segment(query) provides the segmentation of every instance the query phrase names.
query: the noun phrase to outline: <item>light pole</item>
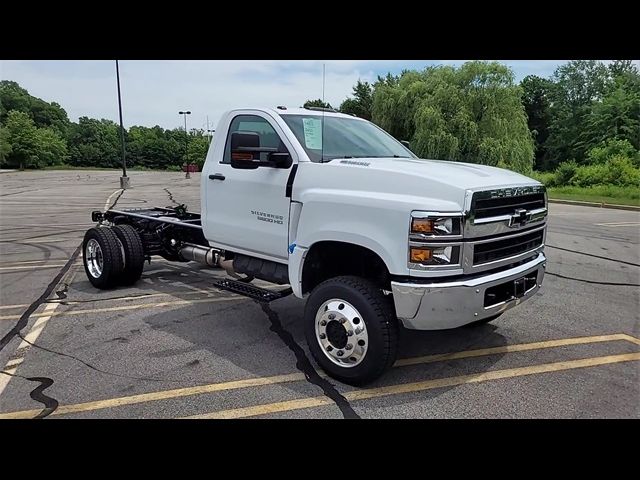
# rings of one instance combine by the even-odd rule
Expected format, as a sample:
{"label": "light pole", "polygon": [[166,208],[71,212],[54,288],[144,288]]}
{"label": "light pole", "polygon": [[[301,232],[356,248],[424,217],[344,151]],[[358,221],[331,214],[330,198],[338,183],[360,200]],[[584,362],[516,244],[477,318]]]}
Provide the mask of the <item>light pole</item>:
{"label": "light pole", "polygon": [[185,139],[185,157],[186,173],[185,178],[190,178],[189,168],[188,163],[188,136],[186,118],[187,114],[188,115],[192,113],[189,111],[180,111],[179,114],[184,116]]}
{"label": "light pole", "polygon": [[118,95],[119,114],[120,126],[121,145],[122,153],[122,166],[123,174],[120,178],[120,185],[121,189],[125,189],[129,187],[129,178],[126,172],[126,162],[125,143],[123,121],[122,112],[121,95],[119,73],[119,69],[118,60],[116,60],[117,89]]}

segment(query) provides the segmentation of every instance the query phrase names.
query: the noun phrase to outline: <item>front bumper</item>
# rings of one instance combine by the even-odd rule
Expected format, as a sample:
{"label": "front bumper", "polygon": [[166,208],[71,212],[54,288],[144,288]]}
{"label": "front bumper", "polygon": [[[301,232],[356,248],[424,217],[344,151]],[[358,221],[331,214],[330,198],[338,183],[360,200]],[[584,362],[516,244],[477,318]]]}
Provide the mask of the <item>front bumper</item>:
{"label": "front bumper", "polygon": [[[546,261],[545,255],[541,251],[537,257],[526,263],[510,269],[496,273],[458,281],[425,283],[413,283],[391,282],[397,318],[401,320],[407,329],[434,330],[454,328],[499,314],[521,303],[534,295],[541,286],[543,280]],[[485,298],[488,289],[505,285],[505,292],[517,280],[524,277],[535,278],[536,282],[531,282],[524,291],[518,292],[518,297],[513,296],[494,303]],[[520,287],[513,287],[515,292]]]}

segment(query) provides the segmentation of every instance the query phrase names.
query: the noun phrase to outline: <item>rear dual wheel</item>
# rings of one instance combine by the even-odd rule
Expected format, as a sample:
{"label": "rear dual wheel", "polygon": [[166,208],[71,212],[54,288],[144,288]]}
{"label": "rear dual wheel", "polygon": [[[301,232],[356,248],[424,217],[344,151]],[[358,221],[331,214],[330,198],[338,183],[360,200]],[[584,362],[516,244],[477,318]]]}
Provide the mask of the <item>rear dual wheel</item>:
{"label": "rear dual wheel", "polygon": [[120,285],[132,285],[141,277],[144,261],[144,251],[141,238],[134,228],[128,225],[117,225],[112,228],[108,227],[93,227],[86,232],[83,242],[83,263],[87,277],[93,286],[100,289],[110,289]]}

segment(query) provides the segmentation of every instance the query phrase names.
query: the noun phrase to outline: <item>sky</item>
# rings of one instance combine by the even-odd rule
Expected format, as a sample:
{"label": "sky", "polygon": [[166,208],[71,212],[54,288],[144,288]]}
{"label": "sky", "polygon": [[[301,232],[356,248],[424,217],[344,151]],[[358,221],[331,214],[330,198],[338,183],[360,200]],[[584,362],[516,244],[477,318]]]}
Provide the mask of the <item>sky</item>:
{"label": "sky", "polygon": [[[228,109],[242,107],[273,107],[279,105],[299,108],[307,99],[322,98],[322,71],[324,63],[326,70],[325,100],[337,108],[350,93],[357,80],[373,81],[380,75],[400,73],[404,69],[421,69],[429,65],[446,64],[460,66],[464,61],[429,60],[419,61],[378,60],[338,61],[260,61],[124,60],[119,62],[124,124],[127,129],[133,125],[156,126],[171,128],[183,126],[183,117],[177,113],[181,110],[188,110],[193,113],[187,117],[187,128],[207,128],[207,115],[210,129],[214,129],[221,114]],[[54,101],[60,104],[67,112],[71,121],[77,121],[80,116],[109,119],[118,122],[117,87],[114,60],[90,61],[86,60],[0,61],[0,79],[16,81],[31,94],[49,102]],[[517,81],[531,74],[547,77],[565,60],[499,60],[513,69]]]}

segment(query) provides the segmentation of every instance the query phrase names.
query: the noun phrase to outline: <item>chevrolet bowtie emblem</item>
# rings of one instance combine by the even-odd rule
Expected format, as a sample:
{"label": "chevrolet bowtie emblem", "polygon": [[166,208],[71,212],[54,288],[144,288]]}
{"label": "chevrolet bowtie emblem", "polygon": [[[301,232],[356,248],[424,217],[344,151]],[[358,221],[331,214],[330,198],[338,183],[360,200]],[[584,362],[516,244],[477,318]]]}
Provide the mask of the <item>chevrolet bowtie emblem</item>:
{"label": "chevrolet bowtie emblem", "polygon": [[509,227],[523,227],[529,222],[531,218],[531,214],[527,210],[523,209],[516,209],[513,215],[511,215],[509,222]]}

